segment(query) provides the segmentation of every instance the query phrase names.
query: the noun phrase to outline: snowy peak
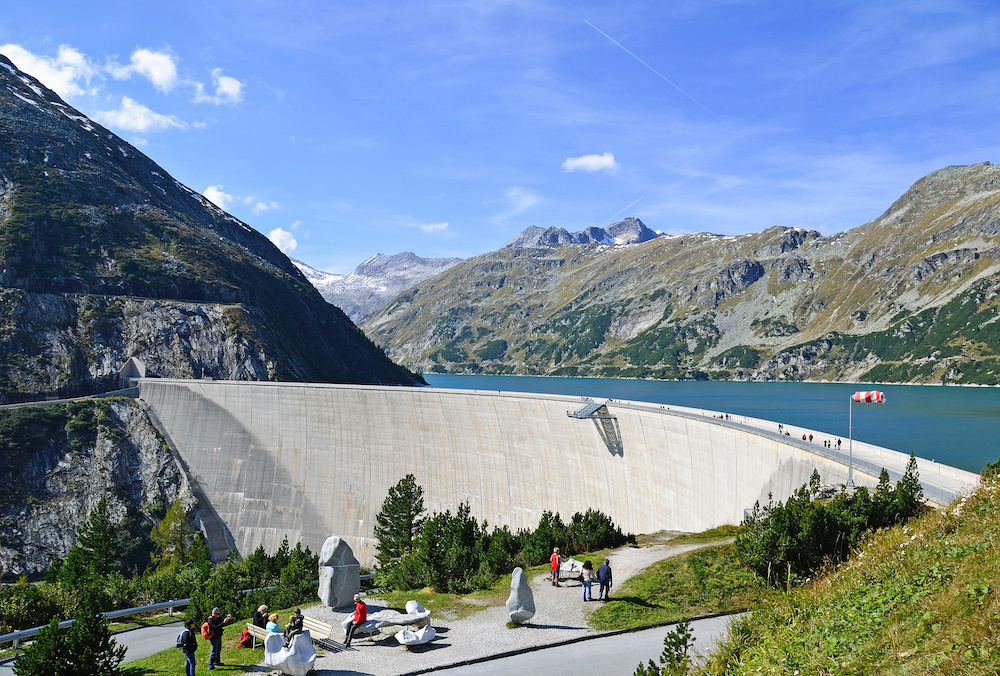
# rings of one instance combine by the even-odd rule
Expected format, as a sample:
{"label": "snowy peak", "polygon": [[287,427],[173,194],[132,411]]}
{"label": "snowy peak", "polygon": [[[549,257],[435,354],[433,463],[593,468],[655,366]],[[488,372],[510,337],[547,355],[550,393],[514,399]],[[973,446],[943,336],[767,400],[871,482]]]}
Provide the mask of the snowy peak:
{"label": "snowy peak", "polygon": [[422,258],[410,252],[393,255],[375,254],[363,262],[350,275],[341,275],[318,270],[296,260],[292,261],[328,302],[338,306],[356,323],[378,310],[402,291],[455,265],[464,259],[458,258]]}
{"label": "snowy peak", "polygon": [[501,248],[538,247],[552,247],[573,244],[631,244],[645,242],[660,236],[644,225],[638,218],[629,217],[621,221],[613,224],[606,229],[592,226],[578,232],[571,233],[562,228],[551,227],[546,229],[536,226],[531,226],[523,231],[516,237],[505,243]]}

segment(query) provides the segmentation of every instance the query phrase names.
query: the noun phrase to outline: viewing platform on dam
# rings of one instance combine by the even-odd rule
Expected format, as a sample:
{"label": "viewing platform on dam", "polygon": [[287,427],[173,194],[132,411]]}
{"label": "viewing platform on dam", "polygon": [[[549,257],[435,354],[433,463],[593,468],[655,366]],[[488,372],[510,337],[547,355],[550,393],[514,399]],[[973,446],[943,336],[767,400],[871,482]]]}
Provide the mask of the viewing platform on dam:
{"label": "viewing platform on dam", "polygon": [[[317,551],[329,534],[344,536],[364,565],[374,558],[374,520],[390,487],[411,472],[423,490],[430,511],[454,510],[465,501],[477,519],[514,530],[534,527],[544,511],[560,512],[564,518],[592,507],[610,515],[623,530],[638,533],[672,530],[692,532],[742,521],[744,510],[769,499],[784,500],[817,470],[825,484],[845,484],[848,476],[848,440],[843,438],[840,450],[823,446],[836,435],[787,425],[779,435],[778,422],[686,407],[585,397],[468,390],[291,383],[148,379],[138,380],[139,395],[182,462],[205,507],[203,518],[229,546],[245,552],[262,545],[273,551],[285,536]],[[941,506],[978,485],[978,475],[925,459],[917,459],[926,499]],[[854,483],[874,488],[884,466],[895,481],[904,473],[909,455],[854,440]]]}

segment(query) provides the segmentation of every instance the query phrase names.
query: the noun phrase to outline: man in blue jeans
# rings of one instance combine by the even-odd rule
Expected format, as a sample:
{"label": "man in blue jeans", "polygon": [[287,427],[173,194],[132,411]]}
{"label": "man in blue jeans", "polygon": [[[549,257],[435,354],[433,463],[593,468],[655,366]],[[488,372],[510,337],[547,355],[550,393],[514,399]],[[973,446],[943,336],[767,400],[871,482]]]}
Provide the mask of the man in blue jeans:
{"label": "man in blue jeans", "polygon": [[207,621],[210,633],[209,638],[211,646],[211,651],[209,659],[209,670],[214,670],[216,666],[223,666],[221,659],[221,654],[223,634],[223,627],[232,620],[231,615],[227,615],[223,620],[219,607],[215,607]]}
{"label": "man in blue jeans", "polygon": [[608,600],[612,583],[612,572],[609,559],[605,559],[604,564],[600,566],[597,572],[597,576],[599,580],[599,600]]}

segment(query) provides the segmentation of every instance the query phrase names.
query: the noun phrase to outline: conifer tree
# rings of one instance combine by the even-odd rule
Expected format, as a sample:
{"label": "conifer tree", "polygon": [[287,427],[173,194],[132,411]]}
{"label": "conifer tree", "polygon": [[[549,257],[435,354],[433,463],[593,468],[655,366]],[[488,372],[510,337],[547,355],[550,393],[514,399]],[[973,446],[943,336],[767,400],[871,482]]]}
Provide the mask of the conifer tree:
{"label": "conifer tree", "polygon": [[417,539],[422,530],[426,519],[423,498],[423,489],[417,484],[413,474],[408,474],[390,489],[377,517],[374,532],[377,542],[377,551],[376,558],[381,569],[390,568],[406,555],[414,551]]}
{"label": "conifer tree", "polygon": [[897,483],[895,489],[895,502],[896,516],[898,520],[905,520],[918,513],[923,501],[924,495],[919,476],[915,455],[911,452],[908,464],[903,476]]}

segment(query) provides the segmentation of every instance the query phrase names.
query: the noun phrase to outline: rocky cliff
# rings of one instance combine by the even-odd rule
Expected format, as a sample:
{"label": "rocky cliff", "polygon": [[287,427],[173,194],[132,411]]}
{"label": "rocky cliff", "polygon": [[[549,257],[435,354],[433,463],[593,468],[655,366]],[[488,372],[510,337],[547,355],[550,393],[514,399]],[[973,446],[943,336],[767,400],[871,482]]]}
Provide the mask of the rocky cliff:
{"label": "rocky cliff", "polygon": [[0,502],[0,578],[7,579],[23,575],[36,576],[45,572],[56,558],[64,558],[76,540],[76,533],[100,498],[108,497],[113,518],[117,523],[128,517],[154,523],[153,511],[178,499],[193,507],[194,501],[189,483],[139,405],[128,399],[115,398],[5,409],[0,411],[0,475],[5,487]]}
{"label": "rocky cliff", "polygon": [[106,388],[127,357],[137,356],[150,366],[150,375],[373,383],[414,383],[420,380],[388,360],[338,309],[326,303],[292,263],[262,235],[170,177],[167,172],[123,140],[91,121],[0,55],[0,389],[7,401],[92,392]]}
{"label": "rocky cliff", "polygon": [[944,168],[918,181],[877,220],[828,238],[815,231],[778,227],[734,237],[704,233],[661,237],[628,246],[574,244],[500,250],[469,259],[438,276],[406,291],[362,325],[398,361],[423,371],[764,380],[818,379],[980,383],[1000,383],[1000,298],[1000,168],[985,164]]}

